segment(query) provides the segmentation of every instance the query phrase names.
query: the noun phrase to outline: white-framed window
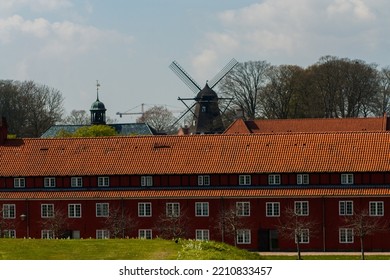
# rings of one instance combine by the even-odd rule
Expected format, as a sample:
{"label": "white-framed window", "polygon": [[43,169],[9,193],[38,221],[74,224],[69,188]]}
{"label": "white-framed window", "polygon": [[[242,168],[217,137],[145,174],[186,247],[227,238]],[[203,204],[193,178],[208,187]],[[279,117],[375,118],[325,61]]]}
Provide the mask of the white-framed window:
{"label": "white-framed window", "polygon": [[239,175],[239,185],[251,185],[251,175]]}
{"label": "white-framed window", "polygon": [[369,204],[369,215],[372,216],[383,216],[384,214],[384,202],[382,201],[370,201]]}
{"label": "white-framed window", "polygon": [[195,205],[195,216],[209,216],[209,203],[207,202],[196,202]]}
{"label": "white-framed window", "polygon": [[237,216],[250,216],[250,202],[236,202],[236,212]]}
{"label": "white-framed window", "polygon": [[141,176],[141,186],[153,186],[153,177],[151,176]]}
{"label": "white-framed window", "polygon": [[109,177],[105,176],[103,177],[98,177],[98,187],[109,187]]}
{"label": "white-framed window", "polygon": [[14,178],[14,187],[17,188],[24,188],[26,186],[25,183],[25,178]]}
{"label": "white-framed window", "polygon": [[251,231],[248,229],[241,229],[237,231],[237,244],[250,244],[251,242]]}
{"label": "white-framed window", "polygon": [[108,217],[109,215],[109,203],[96,203],[96,217]]}
{"label": "white-framed window", "polygon": [[296,201],[294,202],[295,214],[299,216],[308,216],[309,214],[309,202],[307,201]]}
{"label": "white-framed window", "polygon": [[15,219],[16,215],[16,208],[15,204],[3,204],[3,208],[2,210],[3,214],[3,218],[6,219]]}
{"label": "white-framed window", "polygon": [[16,230],[14,229],[6,229],[4,230],[3,231],[3,237],[6,238],[16,238]]}
{"label": "white-framed window", "polygon": [[345,174],[341,174],[341,184],[353,184],[354,182],[354,178],[352,173],[343,173]]}
{"label": "white-framed window", "polygon": [[152,239],[152,229],[139,229],[138,232],[138,238],[143,239]]}
{"label": "white-framed window", "polygon": [[44,239],[54,239],[55,237],[54,235],[54,231],[52,230],[43,229],[42,231],[41,229],[41,238]]}
{"label": "white-framed window", "polygon": [[152,215],[152,204],[149,202],[140,202],[142,203],[138,203],[138,216],[141,217],[151,217]]}
{"label": "white-framed window", "polygon": [[41,204],[41,217],[44,218],[53,218],[54,216],[54,204]]}
{"label": "white-framed window", "polygon": [[196,240],[203,241],[208,241],[209,239],[209,230],[207,229],[196,229],[195,236]]}
{"label": "white-framed window", "polygon": [[179,217],[180,215],[180,203],[166,203],[166,216],[169,217]]}
{"label": "white-framed window", "polygon": [[109,230],[105,229],[100,229],[96,230],[96,239],[109,239]]}
{"label": "white-framed window", "polygon": [[198,175],[198,185],[201,186],[209,186],[210,184],[210,176],[208,175]]}
{"label": "white-framed window", "polygon": [[280,215],[280,203],[278,202],[267,202],[266,205],[266,217],[279,217]]}
{"label": "white-framed window", "polygon": [[80,218],[82,217],[81,212],[81,204],[68,204],[68,217],[71,218]]}
{"label": "white-framed window", "polygon": [[297,184],[300,185],[305,185],[309,184],[309,174],[297,174]]}
{"label": "white-framed window", "polygon": [[339,214],[340,216],[353,215],[353,201],[339,201]]}
{"label": "white-framed window", "polygon": [[45,177],[44,180],[44,187],[47,188],[52,188],[56,186],[55,177]]}
{"label": "white-framed window", "polygon": [[71,177],[71,187],[81,187],[83,186],[83,182],[82,177]]}
{"label": "white-framed window", "polygon": [[309,229],[299,229],[301,230],[296,229],[295,234],[295,243],[298,243],[299,240],[299,243],[309,243]]}
{"label": "white-framed window", "polygon": [[268,184],[271,185],[280,185],[281,183],[281,178],[280,174],[269,174],[268,177]]}
{"label": "white-framed window", "polygon": [[339,243],[354,243],[354,233],[353,229],[349,228],[339,228]]}

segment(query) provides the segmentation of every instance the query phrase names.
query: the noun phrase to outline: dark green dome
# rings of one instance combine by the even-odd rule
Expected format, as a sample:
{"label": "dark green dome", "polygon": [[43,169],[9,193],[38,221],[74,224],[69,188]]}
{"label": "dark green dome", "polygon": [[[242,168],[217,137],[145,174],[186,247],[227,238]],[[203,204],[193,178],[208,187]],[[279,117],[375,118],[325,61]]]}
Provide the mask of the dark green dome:
{"label": "dark green dome", "polygon": [[106,110],[105,106],[103,102],[99,101],[99,99],[98,99],[91,105],[91,109],[90,109],[91,111],[100,110],[100,111],[103,110],[105,111]]}

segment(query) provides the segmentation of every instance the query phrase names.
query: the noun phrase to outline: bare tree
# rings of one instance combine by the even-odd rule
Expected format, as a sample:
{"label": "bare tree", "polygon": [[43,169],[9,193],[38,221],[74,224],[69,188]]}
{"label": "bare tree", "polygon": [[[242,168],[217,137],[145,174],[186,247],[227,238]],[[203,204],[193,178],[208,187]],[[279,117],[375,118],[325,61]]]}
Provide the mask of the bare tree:
{"label": "bare tree", "polygon": [[56,209],[51,213],[49,213],[49,217],[45,218],[42,218],[41,225],[43,230],[49,230],[53,233],[53,237],[56,238],[65,238],[68,231],[69,226],[69,222],[66,211],[62,209]]}
{"label": "bare tree", "polygon": [[138,123],[146,123],[156,130],[159,133],[168,133],[172,132],[172,130],[176,129],[171,127],[175,120],[175,118],[172,112],[165,107],[163,106],[154,106],[144,112],[141,117],[140,117],[135,121]]}
{"label": "bare tree", "polygon": [[9,237],[9,231],[11,230],[15,230],[17,225],[16,221],[15,220],[15,213],[10,213],[13,211],[3,205],[2,209],[1,207],[0,210],[0,238],[3,237]]}
{"label": "bare tree", "polygon": [[107,216],[104,222],[106,227],[109,231],[110,233],[110,237],[115,238],[125,238],[126,236],[130,236],[130,231],[134,229],[137,225],[136,219],[127,211],[121,207],[116,207],[118,208],[110,209],[110,212],[108,218]]}
{"label": "bare tree", "polygon": [[161,237],[165,239],[176,239],[186,237],[188,233],[188,218],[186,214],[186,211],[177,204],[173,203],[168,208],[168,204],[165,213],[161,213],[158,217],[155,224],[155,228],[159,235]]}
{"label": "bare tree", "polygon": [[286,207],[278,226],[278,231],[281,236],[294,241],[296,245],[297,255],[297,259],[301,261],[301,242],[308,242],[310,237],[316,234],[317,232],[318,223],[308,216],[303,215],[301,207],[295,209],[291,207]]}
{"label": "bare tree", "polygon": [[71,112],[63,121],[64,124],[75,125],[89,125],[91,121],[90,122],[90,117],[85,110],[72,110]]}
{"label": "bare tree", "polygon": [[354,212],[352,216],[345,216],[345,227],[353,230],[353,235],[359,237],[360,242],[361,254],[361,259],[364,260],[365,258],[364,242],[367,236],[371,235],[375,233],[386,229],[386,223],[382,222],[379,216],[370,216],[368,209],[364,209],[359,211]]}

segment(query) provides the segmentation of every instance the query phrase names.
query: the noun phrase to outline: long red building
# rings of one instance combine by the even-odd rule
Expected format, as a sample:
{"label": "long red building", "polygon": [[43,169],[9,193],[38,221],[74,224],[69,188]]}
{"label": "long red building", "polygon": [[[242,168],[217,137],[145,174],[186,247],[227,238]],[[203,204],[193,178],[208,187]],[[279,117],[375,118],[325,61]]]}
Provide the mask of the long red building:
{"label": "long red building", "polygon": [[[0,224],[2,237],[31,238],[108,238],[112,237],[153,238],[164,235],[169,230],[187,238],[228,242],[247,249],[263,251],[278,250],[282,251],[295,250],[297,241],[281,233],[280,226],[286,222],[287,209],[293,209],[297,217],[313,221],[311,227],[300,229],[304,234],[298,236],[302,250],[325,251],[360,251],[360,242],[356,231],[346,219],[367,210],[367,219],[374,219],[385,226],[365,238],[365,249],[371,251],[390,251],[390,228],[387,223],[390,219],[390,135],[385,118],[328,120],[295,120],[273,121],[272,126],[267,128],[271,121],[246,122],[238,120],[221,135],[151,136],[127,136],[92,138],[14,139],[7,139],[6,122],[2,121],[0,129]],[[232,212],[236,222],[228,220]],[[123,226],[112,226],[120,220]]]}

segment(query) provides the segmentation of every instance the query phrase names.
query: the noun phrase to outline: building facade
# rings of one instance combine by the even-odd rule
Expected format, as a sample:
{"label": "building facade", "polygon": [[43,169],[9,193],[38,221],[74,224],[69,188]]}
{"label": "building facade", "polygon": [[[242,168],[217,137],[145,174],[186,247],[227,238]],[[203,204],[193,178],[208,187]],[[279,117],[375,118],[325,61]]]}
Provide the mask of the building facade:
{"label": "building facade", "polygon": [[[355,120],[343,124],[346,129],[338,131],[331,126],[321,132],[307,132],[303,131],[250,133],[237,129],[232,133],[216,135],[103,137],[99,138],[5,139],[5,121],[2,122],[0,145],[0,200],[2,236],[21,238],[110,238],[114,237],[153,238],[160,236],[183,237],[195,239],[223,241],[246,249],[264,251],[284,251],[295,250],[297,241],[303,250],[320,251],[360,251],[358,228],[351,224],[351,219],[364,212],[368,222],[381,225],[365,238],[365,249],[369,251],[390,251],[390,157],[390,133],[386,130],[385,118],[377,118],[359,128],[351,128]],[[290,223],[287,213],[290,208],[294,211],[294,218],[305,221],[294,239],[282,233],[282,226]],[[383,126],[374,126],[381,121]]]}

